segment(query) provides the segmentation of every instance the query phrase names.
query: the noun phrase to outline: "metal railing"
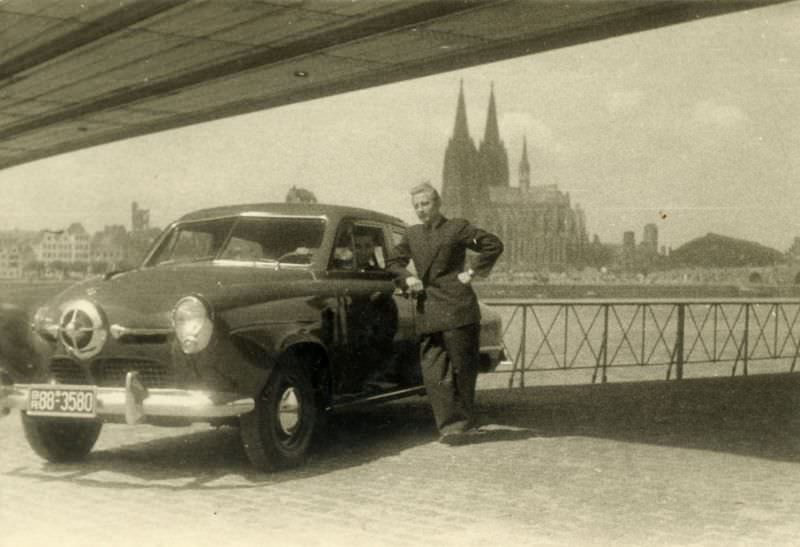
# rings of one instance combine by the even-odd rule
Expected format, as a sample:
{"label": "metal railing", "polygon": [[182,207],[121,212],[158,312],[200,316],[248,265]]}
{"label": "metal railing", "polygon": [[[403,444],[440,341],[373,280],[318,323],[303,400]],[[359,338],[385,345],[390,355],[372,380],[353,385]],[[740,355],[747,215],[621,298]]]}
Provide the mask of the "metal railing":
{"label": "metal railing", "polygon": [[711,370],[698,365],[731,363],[730,375],[766,372],[754,363],[768,362],[788,365],[788,372],[795,372],[800,352],[800,300],[775,298],[755,299],[732,298],[728,299],[634,300],[629,299],[561,300],[487,299],[481,301],[495,308],[503,318],[503,343],[507,358],[512,362],[510,369],[495,371],[500,374],[509,374],[508,386],[513,387],[515,379],[524,388],[527,375],[557,371],[591,371],[591,383],[608,382],[609,369],[663,367],[666,379],[682,379],[691,364],[693,375],[707,375]]}

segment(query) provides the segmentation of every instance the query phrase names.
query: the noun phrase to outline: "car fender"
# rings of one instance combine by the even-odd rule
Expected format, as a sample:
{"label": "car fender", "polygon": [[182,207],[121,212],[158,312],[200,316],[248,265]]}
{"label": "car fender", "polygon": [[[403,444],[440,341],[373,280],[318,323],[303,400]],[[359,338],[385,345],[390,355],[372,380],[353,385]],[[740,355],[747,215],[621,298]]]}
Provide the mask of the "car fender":
{"label": "car fender", "polygon": [[[239,340],[237,344],[245,359],[255,368],[263,370],[266,374],[258,388],[263,389],[269,379],[269,375],[280,360],[292,352],[306,352],[312,349],[321,355],[325,366],[328,370],[331,362],[330,350],[319,334],[306,323],[278,323],[269,325],[261,325],[257,328],[244,329],[230,333],[232,337]],[[325,371],[317,371],[320,375]]]}

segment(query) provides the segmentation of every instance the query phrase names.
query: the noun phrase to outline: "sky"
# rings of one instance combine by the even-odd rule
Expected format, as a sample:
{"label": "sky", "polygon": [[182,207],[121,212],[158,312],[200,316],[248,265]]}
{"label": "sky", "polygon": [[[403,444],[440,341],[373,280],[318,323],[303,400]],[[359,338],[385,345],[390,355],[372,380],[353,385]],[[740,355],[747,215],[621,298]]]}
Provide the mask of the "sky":
{"label": "sky", "polygon": [[0,171],[0,229],[61,229],[77,221],[93,232],[113,223],[130,226],[130,202],[151,210],[151,225],[162,227],[190,210],[225,204],[283,200],[292,184],[311,190],[321,202],[372,208],[414,221],[407,189],[425,179],[440,187],[444,152],[453,129],[459,83],[463,82],[471,135],[478,145],[483,133],[490,89],[493,82],[502,137],[508,150],[512,185],[516,185],[523,138],[527,137],[532,184],[556,184],[585,210],[588,231],[608,243],[621,243],[623,231],[633,230],[640,241],[645,223],[657,224],[661,244],[674,247],[711,232],[755,241],[785,251],[800,232],[800,0],[605,40],[172,130],[73,152]]}

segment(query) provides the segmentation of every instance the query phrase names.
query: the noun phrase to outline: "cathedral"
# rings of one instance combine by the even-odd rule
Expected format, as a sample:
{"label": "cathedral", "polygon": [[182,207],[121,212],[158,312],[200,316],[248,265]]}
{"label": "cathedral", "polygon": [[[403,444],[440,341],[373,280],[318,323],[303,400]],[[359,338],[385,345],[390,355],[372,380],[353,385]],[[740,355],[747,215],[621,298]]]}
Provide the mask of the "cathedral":
{"label": "cathedral", "polygon": [[458,99],[454,130],[445,153],[442,183],[443,212],[450,217],[462,217],[499,236],[505,244],[505,251],[498,265],[512,271],[559,268],[581,263],[588,242],[583,211],[578,207],[571,207],[569,194],[559,190],[555,184],[532,184],[526,137],[524,137],[516,187],[511,185],[508,154],[500,134],[493,86],[491,91],[483,139],[477,147],[469,133],[462,81]]}

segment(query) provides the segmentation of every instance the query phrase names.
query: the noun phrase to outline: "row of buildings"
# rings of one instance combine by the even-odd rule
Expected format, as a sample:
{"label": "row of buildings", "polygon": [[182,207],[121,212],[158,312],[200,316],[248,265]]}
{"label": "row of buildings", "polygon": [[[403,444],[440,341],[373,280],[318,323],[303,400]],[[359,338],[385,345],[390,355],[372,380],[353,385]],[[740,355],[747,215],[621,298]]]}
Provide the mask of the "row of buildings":
{"label": "row of buildings", "polygon": [[642,239],[637,246],[634,231],[624,231],[622,243],[617,252],[615,264],[625,271],[640,270],[646,270],[655,265],[659,257],[666,257],[669,251],[663,247],[659,250],[658,241],[658,229],[655,223],[649,223],[644,226]]}
{"label": "row of buildings", "polygon": [[64,230],[23,231],[19,230],[0,232],[0,279],[20,279],[33,276],[42,277],[61,275],[69,271],[81,271],[115,269],[136,261],[160,231],[149,226],[149,210],[139,208],[137,203],[133,202],[131,208],[131,232],[121,225],[106,226],[102,231],[90,235],[81,223],[73,223]]}

